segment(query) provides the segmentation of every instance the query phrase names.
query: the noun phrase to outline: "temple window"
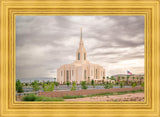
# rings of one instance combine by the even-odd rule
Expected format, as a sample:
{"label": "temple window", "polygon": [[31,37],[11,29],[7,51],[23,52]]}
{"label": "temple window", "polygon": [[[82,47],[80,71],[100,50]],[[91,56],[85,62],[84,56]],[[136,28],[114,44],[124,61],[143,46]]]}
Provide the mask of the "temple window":
{"label": "temple window", "polygon": [[72,70],[72,76],[74,76],[74,70]]}
{"label": "temple window", "polygon": [[61,77],[63,75],[63,71],[61,71]]}
{"label": "temple window", "polygon": [[84,70],[84,79],[86,79],[86,70]]}
{"label": "temple window", "polygon": [[97,68],[96,70],[96,80],[97,78]]}
{"label": "temple window", "polygon": [[86,60],[86,53],[84,53],[84,60]]}
{"label": "temple window", "polygon": [[78,60],[80,60],[80,53],[78,53]]}
{"label": "temple window", "polygon": [[69,81],[69,71],[67,69],[67,81]]}

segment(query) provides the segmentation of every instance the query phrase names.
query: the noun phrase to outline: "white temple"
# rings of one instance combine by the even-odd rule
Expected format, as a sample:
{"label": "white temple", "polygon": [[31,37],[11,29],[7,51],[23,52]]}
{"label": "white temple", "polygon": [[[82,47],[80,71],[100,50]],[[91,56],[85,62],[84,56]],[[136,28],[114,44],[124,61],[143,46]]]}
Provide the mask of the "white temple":
{"label": "white temple", "polygon": [[84,49],[84,44],[82,38],[82,28],[81,31],[81,36],[80,40],[79,47],[76,53],[76,59],[73,63],[69,64],[65,64],[61,66],[57,70],[57,81],[61,84],[66,83],[68,81],[72,82],[73,81],[77,82],[75,83],[80,83],[82,81],[88,81],[93,79],[93,80],[97,81],[101,81],[105,75],[105,69],[101,66],[97,64],[93,64],[88,61],[87,58],[87,53],[85,47]]}

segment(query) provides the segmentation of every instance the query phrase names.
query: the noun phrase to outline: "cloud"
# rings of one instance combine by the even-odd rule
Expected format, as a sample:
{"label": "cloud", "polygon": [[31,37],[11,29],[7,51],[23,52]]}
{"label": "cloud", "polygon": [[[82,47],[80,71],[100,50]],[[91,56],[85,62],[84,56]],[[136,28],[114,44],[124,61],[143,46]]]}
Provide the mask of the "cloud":
{"label": "cloud", "polygon": [[[90,62],[102,65],[106,70],[107,75],[113,75],[126,72],[126,70],[129,70],[136,74],[140,73],[144,73],[144,16],[16,16],[16,78],[28,78],[51,77],[56,77],[56,71],[60,66],[60,65],[72,63],[76,58],[76,52],[78,48],[79,44],[80,36],[80,29],[82,26],[83,32],[83,38],[84,44],[88,54],[88,59]],[[136,62],[137,67],[132,63]]]}

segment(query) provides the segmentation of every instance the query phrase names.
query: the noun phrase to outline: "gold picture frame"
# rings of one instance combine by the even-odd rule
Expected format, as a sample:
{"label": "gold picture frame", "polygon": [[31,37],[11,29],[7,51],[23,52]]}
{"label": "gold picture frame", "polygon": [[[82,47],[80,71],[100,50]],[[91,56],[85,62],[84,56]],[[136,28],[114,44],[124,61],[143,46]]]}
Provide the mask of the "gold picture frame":
{"label": "gold picture frame", "polygon": [[[159,117],[160,115],[160,72],[160,61],[160,42],[159,38],[160,18],[160,0],[114,0],[116,1],[109,0],[0,0],[0,65],[0,117],[21,117],[25,116],[29,117],[38,116],[55,117],[59,116],[64,117],[80,116],[96,117],[117,116],[128,117],[132,116],[139,117],[141,116],[146,117]],[[15,100],[15,93],[16,67],[16,63],[15,59],[16,51],[15,52],[16,44],[16,38],[15,17],[18,15],[79,15],[95,15],[99,16],[112,15],[143,15],[145,18],[145,79],[145,84],[144,88],[145,94],[145,102],[19,102]]]}

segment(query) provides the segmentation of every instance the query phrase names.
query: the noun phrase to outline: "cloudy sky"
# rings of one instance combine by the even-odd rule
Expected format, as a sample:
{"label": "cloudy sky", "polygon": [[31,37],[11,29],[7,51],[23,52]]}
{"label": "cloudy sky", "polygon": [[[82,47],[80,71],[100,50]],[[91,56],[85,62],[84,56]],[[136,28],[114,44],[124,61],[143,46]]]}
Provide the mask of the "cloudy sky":
{"label": "cloudy sky", "polygon": [[82,27],[84,45],[87,51],[87,57],[90,62],[102,65],[106,70],[106,74],[109,76],[119,74],[126,74],[127,69],[134,74],[144,74],[144,16],[16,16],[16,78],[29,78],[56,77],[56,72],[60,65],[72,63],[76,58],[76,52],[78,48],[80,39],[80,28]]}

